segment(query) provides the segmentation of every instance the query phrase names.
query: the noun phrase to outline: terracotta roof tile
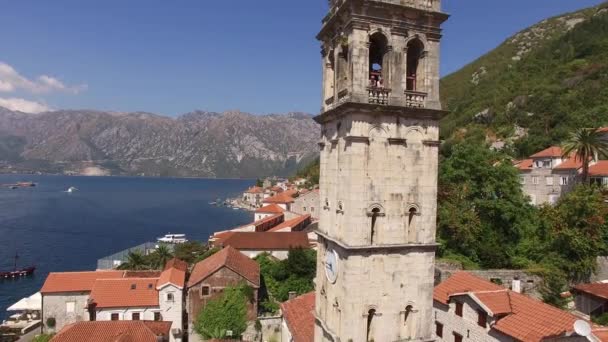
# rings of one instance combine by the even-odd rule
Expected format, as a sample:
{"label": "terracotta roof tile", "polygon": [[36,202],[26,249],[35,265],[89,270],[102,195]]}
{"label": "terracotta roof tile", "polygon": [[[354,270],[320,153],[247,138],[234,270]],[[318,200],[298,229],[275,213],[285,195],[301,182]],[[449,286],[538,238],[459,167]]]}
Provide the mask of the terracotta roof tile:
{"label": "terracotta roof tile", "polygon": [[582,292],[586,293],[608,300],[608,283],[591,283],[589,284],[581,284],[574,287],[574,290],[578,292]]}
{"label": "terracotta roof tile", "polygon": [[120,279],[102,279],[96,280],[90,295],[90,300],[97,305],[98,308],[137,307],[153,307],[159,305],[159,295],[156,287],[158,279],[154,278],[124,278]]}
{"label": "terracotta roof tile", "polygon": [[311,219],[311,215],[303,215],[284,222],[267,231],[270,232],[276,232],[287,229],[291,231],[300,231],[310,224]]}
{"label": "terracotta roof tile", "polygon": [[72,292],[86,292],[91,291],[96,280],[99,279],[109,279],[122,278],[125,271],[90,271],[88,272],[66,272],[50,273],[47,277],[43,286],[40,291],[42,294],[49,293]]}
{"label": "terracotta roof tile", "polygon": [[595,164],[590,166],[589,169],[589,175],[592,176],[608,176],[608,160],[600,160]]}
{"label": "terracotta roof tile", "polygon": [[315,292],[311,292],[280,304],[283,316],[292,335],[294,342],[310,342],[314,340],[314,317],[313,313],[315,306]]}
{"label": "terracotta roof tile", "polygon": [[163,335],[169,336],[172,322],[133,321],[84,321],[65,326],[60,332],[51,339],[52,342],[157,342],[157,336]]}
{"label": "terracotta roof tile", "polygon": [[263,193],[263,189],[260,187],[255,186],[246,190],[245,193]]}
{"label": "terracotta roof tile", "polygon": [[552,146],[548,148],[537,153],[532,155],[530,158],[546,158],[553,157],[558,158],[562,156],[562,150],[560,147],[556,146]]}
{"label": "terracotta roof tile", "polygon": [[510,302],[510,295],[508,290],[504,289],[497,291],[486,291],[474,292],[473,295],[490,310],[492,315],[502,315],[507,314],[512,312],[512,308]]}
{"label": "terracotta roof tile", "polygon": [[533,159],[524,159],[526,160],[516,161],[514,162],[514,166],[520,170],[523,171],[532,170],[533,166]]}
{"label": "terracotta roof tile", "polygon": [[449,298],[451,295],[469,292],[486,291],[490,291],[505,290],[502,286],[492,283],[474,276],[466,272],[457,272],[448,279],[435,287],[433,295],[434,300],[444,304],[448,304]]}
{"label": "terracotta roof tile", "polygon": [[285,210],[278,205],[274,203],[267,205],[256,210],[255,213],[263,213],[280,214],[284,212]]}
{"label": "terracotta roof tile", "polygon": [[179,270],[181,270],[185,272],[188,270],[188,263],[182,260],[177,258],[174,258],[166,262],[164,269],[166,270],[170,268],[175,268]]}
{"label": "terracotta roof tile", "polygon": [[581,169],[583,165],[582,160],[581,160],[574,155],[571,155],[571,156],[560,164],[555,167],[554,169],[559,170],[576,170]]}
{"label": "terracotta roof tile", "polygon": [[194,286],[214,273],[223,267],[227,267],[238,274],[242,276],[256,286],[260,286],[260,270],[259,266],[256,262],[232,247],[229,246],[211,256],[206,259],[199,262],[195,265],[189,280],[188,283],[188,287]]}
{"label": "terracotta roof tile", "polygon": [[126,270],[125,269],[123,278],[159,278],[162,272],[161,271],[139,270]]}
{"label": "terracotta roof tile", "polygon": [[161,290],[160,289],[165,286],[171,284],[175,286],[180,289],[183,289],[185,284],[186,272],[180,269],[172,267],[164,270],[161,274],[158,280],[157,285],[157,289]]}
{"label": "terracotta roof tile", "polygon": [[274,196],[267,198],[262,201],[265,203],[273,203],[284,204],[293,203],[294,201],[294,195],[298,194],[297,190],[291,189],[280,193]]}
{"label": "terracotta roof tile", "polygon": [[599,327],[592,330],[593,337],[594,335],[599,341],[604,342],[608,342],[608,328],[603,327]]}
{"label": "terracotta roof tile", "polygon": [[434,300],[447,304],[451,295],[468,295],[481,302],[493,313],[497,315],[506,315],[498,320],[491,328],[517,340],[535,342],[551,337],[561,336],[572,332],[574,323],[578,318],[571,314],[539,301],[526,296],[503,288],[484,279],[479,278],[465,272],[459,272],[454,275],[436,287],[434,293]]}
{"label": "terracotta roof tile", "polygon": [[310,246],[307,233],[303,232],[234,232],[213,242],[216,246],[231,246],[238,250],[258,250],[262,251],[279,250],[287,250],[293,248],[309,248]]}

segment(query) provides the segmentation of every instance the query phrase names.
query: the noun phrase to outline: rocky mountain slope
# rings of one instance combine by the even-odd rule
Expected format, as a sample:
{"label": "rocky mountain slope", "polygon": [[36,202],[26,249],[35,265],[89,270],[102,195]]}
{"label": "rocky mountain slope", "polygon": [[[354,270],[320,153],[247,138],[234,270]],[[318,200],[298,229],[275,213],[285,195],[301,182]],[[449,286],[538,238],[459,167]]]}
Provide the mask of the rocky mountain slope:
{"label": "rocky mountain slope", "polygon": [[551,144],[559,142],[573,129],[579,127],[590,127],[608,124],[608,2],[599,6],[544,20],[508,39],[494,50],[456,72],[442,79],[441,84],[442,100],[445,109],[451,112],[442,122],[442,134],[445,139],[464,136],[472,130],[483,130],[488,141],[499,147],[503,145],[516,156],[525,156]]}
{"label": "rocky mountain slope", "polygon": [[291,174],[301,165],[308,162],[317,155],[316,141],[319,133],[319,128],[310,115],[300,113],[258,116],[240,112],[213,113],[199,111],[172,118],[146,113],[131,113],[123,114],[94,111],[81,111],[63,110],[32,115],[0,108],[0,171],[36,171],[62,173],[116,174],[160,176],[239,177],[253,177]]}

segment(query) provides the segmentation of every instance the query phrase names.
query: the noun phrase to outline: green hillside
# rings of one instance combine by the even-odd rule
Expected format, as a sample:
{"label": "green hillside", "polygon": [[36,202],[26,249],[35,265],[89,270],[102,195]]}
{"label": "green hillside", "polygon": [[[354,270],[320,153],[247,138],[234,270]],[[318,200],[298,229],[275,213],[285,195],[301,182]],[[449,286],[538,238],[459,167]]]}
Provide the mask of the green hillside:
{"label": "green hillside", "polygon": [[517,156],[525,156],[549,145],[560,141],[574,128],[585,126],[590,127],[608,124],[608,2],[599,6],[545,20],[511,37],[494,50],[456,72],[441,80],[441,92],[444,108],[451,112],[442,120],[442,138],[448,139],[462,136],[473,127],[484,128],[488,142],[499,140],[514,148],[510,151]]}

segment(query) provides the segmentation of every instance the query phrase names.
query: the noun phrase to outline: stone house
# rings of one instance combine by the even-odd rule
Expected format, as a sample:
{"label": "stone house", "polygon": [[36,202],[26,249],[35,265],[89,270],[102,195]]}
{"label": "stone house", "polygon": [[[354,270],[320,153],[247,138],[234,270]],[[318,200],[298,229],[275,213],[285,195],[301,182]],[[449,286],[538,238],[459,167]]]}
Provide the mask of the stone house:
{"label": "stone house", "polygon": [[243,199],[242,197],[243,202],[247,204],[252,207],[257,208],[261,206],[262,206],[262,202],[264,198],[264,190],[260,187],[255,186],[246,190],[243,194]]}
{"label": "stone house", "polygon": [[555,204],[562,195],[572,190],[583,164],[573,156],[568,157],[564,157],[561,148],[556,146],[552,146],[531,156],[527,159],[515,162],[515,166],[520,170],[520,180],[524,193],[529,196],[531,204],[538,205],[547,203],[551,204]]}
{"label": "stone house", "polygon": [[79,322],[71,324],[65,327],[57,334],[52,339],[53,342],[67,342],[82,341],[85,336],[87,342],[129,341],[146,342],[168,342],[171,328],[171,322],[139,321],[96,321],[94,322]]}
{"label": "stone house", "polygon": [[310,215],[313,220],[318,220],[320,211],[320,201],[319,190],[315,189],[299,196],[295,198],[291,206],[291,211],[300,215]]}
{"label": "stone house", "polygon": [[265,253],[270,254],[279,260],[283,260],[287,258],[290,250],[296,248],[311,248],[307,232],[229,232],[220,236],[216,236],[216,240],[212,242],[214,246],[224,248],[229,246],[239,251],[250,258],[254,258],[260,254]]}
{"label": "stone house", "polygon": [[282,316],[281,329],[281,341],[292,342],[310,342],[314,340],[314,317],[313,313],[315,306],[315,292],[311,292],[286,301],[280,304]]}
{"label": "stone house", "polygon": [[593,336],[585,337],[577,335],[574,330],[574,324],[579,318],[567,312],[498,285],[465,272],[459,272],[434,288],[433,299],[436,341],[541,341],[551,340],[588,341],[599,341]]}
{"label": "stone house", "polygon": [[594,184],[600,185],[605,187],[608,186],[608,160],[601,160],[589,167],[589,178],[591,183]]}
{"label": "stone house", "polygon": [[576,310],[589,317],[596,317],[608,312],[608,283],[598,282],[600,283],[581,284],[574,287],[571,292],[575,295],[575,306]]}
{"label": "stone house", "polygon": [[285,210],[285,209],[274,203],[270,204],[262,207],[255,210],[254,217],[254,221],[259,221],[271,216],[282,214]]}
{"label": "stone house", "polygon": [[162,321],[171,323],[171,334],[167,336],[171,342],[178,342],[182,340],[183,328],[184,297],[183,292],[186,275],[185,263],[174,261],[168,263],[166,268],[162,272],[150,271],[106,271],[50,273],[41,289],[42,299],[42,315],[44,323],[50,317],[55,318],[56,322],[55,330],[60,330],[68,324],[83,321],[112,321],[133,320]]}
{"label": "stone house", "polygon": [[253,299],[248,305],[248,320],[255,320],[257,316],[257,306],[258,290],[260,286],[260,269],[258,263],[231,247],[227,247],[204,260],[197,263],[193,269],[187,287],[187,308],[189,328],[189,341],[198,341],[201,339],[194,330],[194,325],[199,314],[209,301],[221,295],[223,291],[226,287],[238,285],[243,283],[253,288]]}

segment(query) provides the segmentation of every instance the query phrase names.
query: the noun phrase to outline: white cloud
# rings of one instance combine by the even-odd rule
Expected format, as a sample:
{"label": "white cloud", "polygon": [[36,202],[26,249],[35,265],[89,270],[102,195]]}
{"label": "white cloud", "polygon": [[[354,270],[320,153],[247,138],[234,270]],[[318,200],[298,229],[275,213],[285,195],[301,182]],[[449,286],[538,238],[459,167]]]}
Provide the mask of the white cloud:
{"label": "white cloud", "polygon": [[47,105],[39,102],[31,101],[19,98],[0,98],[0,107],[4,107],[10,110],[14,111],[18,111],[35,114],[51,110]]}
{"label": "white cloud", "polygon": [[11,66],[0,61],[0,92],[12,92],[18,90],[24,90],[29,92],[38,94],[42,93],[59,92],[77,94],[87,89],[87,85],[68,86],[56,78],[46,75],[42,75],[33,80],[28,79],[20,74]]}

